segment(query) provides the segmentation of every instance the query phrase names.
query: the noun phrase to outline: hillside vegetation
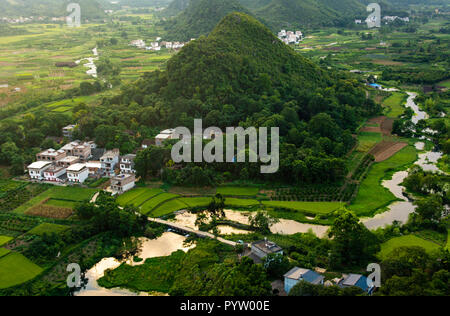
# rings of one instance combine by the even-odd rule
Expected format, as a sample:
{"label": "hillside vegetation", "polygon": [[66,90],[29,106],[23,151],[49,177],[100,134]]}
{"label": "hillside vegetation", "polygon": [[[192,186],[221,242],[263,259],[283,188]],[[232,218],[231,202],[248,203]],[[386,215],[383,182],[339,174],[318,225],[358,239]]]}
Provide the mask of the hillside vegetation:
{"label": "hillside vegetation", "polygon": [[[193,38],[208,34],[217,24],[223,17],[232,12],[241,12],[250,13],[236,0],[190,0],[187,7],[177,16],[163,23],[165,29],[167,34],[165,38],[172,40],[187,41]],[[168,9],[172,9],[176,14],[177,8],[181,8],[187,3],[181,2],[174,3],[181,6],[179,7],[169,7]]]}

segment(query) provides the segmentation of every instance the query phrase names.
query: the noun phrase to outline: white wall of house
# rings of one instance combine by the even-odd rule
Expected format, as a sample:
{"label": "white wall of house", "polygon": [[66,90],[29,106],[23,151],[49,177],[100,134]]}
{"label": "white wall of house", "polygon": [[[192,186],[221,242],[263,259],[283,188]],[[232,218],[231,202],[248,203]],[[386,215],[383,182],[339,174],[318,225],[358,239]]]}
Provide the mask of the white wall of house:
{"label": "white wall of house", "polygon": [[67,171],[68,181],[72,182],[73,183],[84,183],[84,181],[88,178],[89,174],[89,170],[86,168],[79,172]]}
{"label": "white wall of house", "polygon": [[50,172],[44,172],[44,179],[47,181],[57,182],[61,182],[62,181],[58,178],[61,176],[65,174],[66,173],[66,169],[61,169],[60,171],[56,173]]}

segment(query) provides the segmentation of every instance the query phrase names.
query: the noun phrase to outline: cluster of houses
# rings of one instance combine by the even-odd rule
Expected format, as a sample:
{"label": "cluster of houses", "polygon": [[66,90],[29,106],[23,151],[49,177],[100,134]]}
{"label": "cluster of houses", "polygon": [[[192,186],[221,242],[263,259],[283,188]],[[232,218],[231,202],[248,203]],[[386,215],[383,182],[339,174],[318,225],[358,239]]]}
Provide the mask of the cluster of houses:
{"label": "cluster of houses", "polygon": [[[284,274],[284,290],[287,295],[295,285],[302,281],[304,281],[316,285],[331,286],[336,285],[342,288],[355,286],[370,294],[373,292],[374,288],[369,286],[365,276],[358,274],[343,274],[340,278],[336,278],[330,281],[325,281],[325,277],[321,274],[326,272],[326,270],[318,268],[313,270],[299,267],[295,267]],[[283,249],[274,243],[266,239],[264,240],[258,241],[251,244],[251,251],[248,256],[258,263],[262,262],[267,255],[272,254],[279,254],[283,255]]]}
{"label": "cluster of houses", "polygon": [[[58,184],[83,184],[89,177],[94,178],[107,177],[111,179],[111,189],[113,194],[120,194],[134,187],[135,183],[135,177],[134,160],[137,155],[131,154],[121,156],[119,150],[115,149],[107,151],[98,147],[94,142],[71,141],[58,150],[52,149],[48,149],[41,152],[36,155],[36,162],[32,163],[27,168],[30,178],[36,181],[43,181]],[[66,137],[71,136],[70,132],[74,126],[68,126],[63,129]]]}
{"label": "cluster of houses", "polygon": [[303,33],[300,31],[291,31],[281,30],[278,34],[278,38],[286,44],[297,44],[301,41],[303,40]]}
{"label": "cluster of houses", "polygon": [[158,37],[155,42],[151,42],[149,47],[143,39],[134,40],[129,44],[138,48],[143,49],[154,51],[160,51],[161,49],[162,48],[178,50],[185,46],[186,43],[182,42],[175,42],[161,41],[161,37]]}

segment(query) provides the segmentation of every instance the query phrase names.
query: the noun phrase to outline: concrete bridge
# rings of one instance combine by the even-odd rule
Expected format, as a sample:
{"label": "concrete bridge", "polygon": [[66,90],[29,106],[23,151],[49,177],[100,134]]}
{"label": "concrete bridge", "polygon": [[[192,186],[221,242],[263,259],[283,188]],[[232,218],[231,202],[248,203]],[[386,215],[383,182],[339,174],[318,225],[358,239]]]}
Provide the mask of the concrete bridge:
{"label": "concrete bridge", "polygon": [[220,242],[234,247],[239,244],[235,242],[218,237],[208,232],[199,231],[188,227],[182,226],[182,225],[171,222],[157,218],[149,218],[148,217],[149,221],[161,224],[166,225],[177,231],[184,233],[196,235],[199,237],[204,238],[209,238],[214,239]]}

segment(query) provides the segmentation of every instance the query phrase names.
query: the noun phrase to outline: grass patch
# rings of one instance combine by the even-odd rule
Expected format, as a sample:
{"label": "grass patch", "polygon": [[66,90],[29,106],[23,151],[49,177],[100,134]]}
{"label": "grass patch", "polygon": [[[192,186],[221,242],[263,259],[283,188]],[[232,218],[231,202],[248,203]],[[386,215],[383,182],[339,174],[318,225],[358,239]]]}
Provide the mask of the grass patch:
{"label": "grass patch", "polygon": [[289,201],[263,201],[262,204],[271,207],[275,207],[288,209],[305,212],[306,213],[317,215],[317,214],[322,215],[328,214],[342,207],[345,204],[338,202],[311,202]]}
{"label": "grass patch", "polygon": [[0,288],[6,288],[21,284],[32,279],[42,272],[41,268],[30,261],[25,257],[18,253],[13,252],[1,258],[0,259]]}
{"label": "grass patch", "polygon": [[388,174],[392,174],[393,172],[401,169],[413,163],[417,158],[417,154],[415,148],[411,146],[407,146],[390,158],[382,162],[373,164],[366,177],[361,184],[356,198],[349,208],[359,216],[373,216],[377,210],[386,206],[396,200],[395,196],[381,184],[382,180],[386,178]]}
{"label": "grass patch", "polygon": [[54,224],[50,223],[42,223],[28,232],[27,234],[32,235],[36,235],[41,236],[46,233],[46,234],[50,234],[53,233],[58,234],[63,232],[70,228],[69,227],[65,225]]}
{"label": "grass patch", "polygon": [[229,186],[225,187],[218,187],[216,193],[221,194],[224,196],[255,196],[259,193],[259,189],[255,187],[242,187],[232,186]]}
{"label": "grass patch", "polygon": [[423,239],[413,235],[404,236],[393,238],[389,240],[381,245],[381,251],[377,255],[380,259],[384,260],[394,249],[401,247],[405,247],[418,246],[424,248],[427,252],[431,252],[440,248],[440,246],[432,242]]}
{"label": "grass patch", "polygon": [[0,235],[0,246],[2,246],[6,244],[11,240],[14,238],[9,236],[4,236]]}

